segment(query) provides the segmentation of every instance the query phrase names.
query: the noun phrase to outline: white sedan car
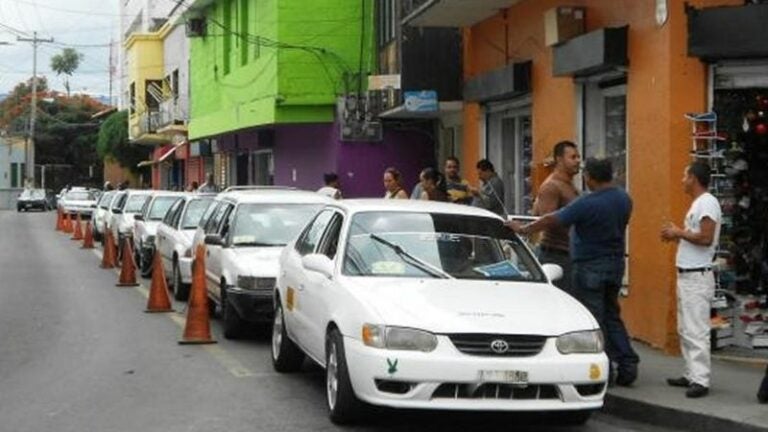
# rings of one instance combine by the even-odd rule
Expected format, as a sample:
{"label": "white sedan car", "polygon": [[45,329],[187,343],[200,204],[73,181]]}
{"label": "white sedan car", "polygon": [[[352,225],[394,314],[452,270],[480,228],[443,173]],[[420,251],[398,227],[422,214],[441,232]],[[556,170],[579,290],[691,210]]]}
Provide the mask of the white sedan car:
{"label": "white sedan car", "polygon": [[107,229],[107,221],[109,210],[113,202],[117,195],[117,191],[107,191],[102,194],[93,215],[93,232],[95,240],[101,240]]}
{"label": "white sedan car", "polygon": [[66,213],[73,217],[79,214],[82,217],[90,217],[96,206],[98,195],[96,190],[83,189],[79,188],[75,189],[74,188],[64,193],[58,204],[64,213]]}
{"label": "white sedan car", "polygon": [[140,272],[143,277],[149,277],[152,272],[152,261],[154,257],[155,249],[155,238],[158,227],[174,203],[184,196],[184,192],[164,191],[155,191],[139,213],[134,216],[133,237],[133,249],[135,256],[135,260]]}
{"label": "white sedan car", "polygon": [[452,204],[404,200],[344,200],[326,206],[280,256],[281,269],[276,283],[272,353],[274,369],[283,373],[299,369],[305,355],[326,369],[327,403],[332,421],[340,423],[356,420],[367,404],[401,408],[463,410],[557,412],[557,419],[569,424],[586,422],[592,411],[602,407],[608,375],[608,361],[598,323],[583,305],[551,284],[563,274],[556,265],[540,266],[524,242],[504,226],[501,218],[484,210]]}

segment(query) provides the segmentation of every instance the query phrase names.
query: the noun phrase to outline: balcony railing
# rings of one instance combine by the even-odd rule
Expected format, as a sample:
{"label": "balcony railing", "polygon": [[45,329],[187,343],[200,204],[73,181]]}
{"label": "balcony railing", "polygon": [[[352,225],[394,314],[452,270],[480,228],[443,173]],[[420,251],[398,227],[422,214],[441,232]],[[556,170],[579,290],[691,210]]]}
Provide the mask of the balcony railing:
{"label": "balcony railing", "polygon": [[159,127],[161,128],[169,125],[178,124],[187,124],[189,119],[188,108],[179,102],[179,100],[172,98],[165,101],[160,104]]}
{"label": "balcony railing", "polygon": [[147,111],[139,115],[139,122],[132,128],[131,133],[133,139],[137,139],[146,134],[155,134],[160,127],[160,120],[161,116],[159,110],[150,110],[152,111]]}

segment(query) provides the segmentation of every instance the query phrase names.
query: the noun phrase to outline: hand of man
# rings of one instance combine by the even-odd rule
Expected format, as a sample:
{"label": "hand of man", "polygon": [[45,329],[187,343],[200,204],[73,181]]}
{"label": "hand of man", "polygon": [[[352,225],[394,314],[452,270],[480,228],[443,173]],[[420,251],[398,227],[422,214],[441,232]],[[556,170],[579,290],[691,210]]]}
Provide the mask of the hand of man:
{"label": "hand of man", "polygon": [[523,224],[518,221],[512,220],[510,220],[504,223],[505,226],[514,232],[518,234],[523,234],[524,228],[523,229]]}
{"label": "hand of man", "polygon": [[678,240],[681,236],[682,230],[671,222],[666,223],[661,230],[661,239],[666,242],[674,241]]}
{"label": "hand of man", "polygon": [[479,194],[480,189],[477,187],[472,186],[468,186],[467,189],[467,190],[470,194],[474,196],[478,196]]}

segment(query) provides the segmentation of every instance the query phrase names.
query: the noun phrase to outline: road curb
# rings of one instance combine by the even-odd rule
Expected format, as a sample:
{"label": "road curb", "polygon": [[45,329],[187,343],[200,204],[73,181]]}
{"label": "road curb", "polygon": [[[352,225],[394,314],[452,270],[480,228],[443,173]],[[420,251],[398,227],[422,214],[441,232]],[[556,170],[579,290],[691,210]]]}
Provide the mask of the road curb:
{"label": "road curb", "polygon": [[768,425],[760,426],[708,415],[654,404],[611,394],[607,394],[604,401],[604,412],[620,418],[668,428],[701,432],[768,432]]}

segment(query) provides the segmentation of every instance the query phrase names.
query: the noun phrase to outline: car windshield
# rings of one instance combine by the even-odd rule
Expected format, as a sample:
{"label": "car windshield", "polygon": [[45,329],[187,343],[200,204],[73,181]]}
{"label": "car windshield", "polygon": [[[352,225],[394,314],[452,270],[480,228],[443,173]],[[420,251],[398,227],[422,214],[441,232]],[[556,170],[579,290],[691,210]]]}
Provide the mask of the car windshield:
{"label": "car windshield", "polygon": [[366,212],[358,214],[353,218],[345,253],[343,273],[350,276],[401,277],[438,277],[463,279],[543,282],[547,281],[535,260],[521,240],[502,224],[500,219],[477,216],[434,213],[397,212]]}
{"label": "car windshield", "polygon": [[199,221],[207,209],[214,200],[211,198],[204,198],[202,199],[197,199],[189,201],[182,223],[182,229],[193,229],[197,228]]}
{"label": "car windshield", "polygon": [[238,207],[234,222],[232,234],[232,246],[284,246],[295,237],[298,233],[319,210],[321,205],[295,204],[243,204]]}
{"label": "car windshield", "polygon": [[46,195],[44,191],[40,189],[36,189],[32,190],[26,189],[28,190],[24,190],[20,196],[21,199],[44,199]]}
{"label": "car windshield", "polygon": [[102,195],[102,196],[98,204],[100,208],[104,209],[108,208],[109,203],[110,203],[113,196],[114,196],[114,192],[107,192]]}
{"label": "car windshield", "polygon": [[97,198],[93,192],[83,191],[69,191],[65,196],[65,200],[78,201],[93,201]]}
{"label": "car windshield", "polygon": [[155,198],[149,211],[148,218],[150,220],[161,220],[165,217],[170,207],[181,197],[175,196],[163,196]]}
{"label": "car windshield", "polygon": [[149,195],[134,195],[129,197],[125,205],[124,210],[125,213],[137,213],[141,211],[146,202],[150,197]]}

